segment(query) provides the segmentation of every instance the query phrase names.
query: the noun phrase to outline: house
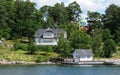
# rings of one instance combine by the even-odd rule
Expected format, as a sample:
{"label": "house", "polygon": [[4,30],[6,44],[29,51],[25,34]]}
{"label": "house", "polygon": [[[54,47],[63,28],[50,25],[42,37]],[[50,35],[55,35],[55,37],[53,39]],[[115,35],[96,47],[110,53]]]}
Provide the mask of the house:
{"label": "house", "polygon": [[0,40],[0,44],[3,44],[3,42],[4,41]]}
{"label": "house", "polygon": [[57,45],[58,44],[59,38],[61,35],[62,34],[64,34],[64,38],[67,38],[67,34],[65,30],[61,29],[56,28],[58,29],[56,29],[48,28],[46,29],[40,29],[36,31],[34,36],[36,45]]}
{"label": "house", "polygon": [[73,54],[73,58],[74,62],[85,61],[92,61],[93,59],[93,54],[90,49],[77,49],[73,52],[72,56]]}

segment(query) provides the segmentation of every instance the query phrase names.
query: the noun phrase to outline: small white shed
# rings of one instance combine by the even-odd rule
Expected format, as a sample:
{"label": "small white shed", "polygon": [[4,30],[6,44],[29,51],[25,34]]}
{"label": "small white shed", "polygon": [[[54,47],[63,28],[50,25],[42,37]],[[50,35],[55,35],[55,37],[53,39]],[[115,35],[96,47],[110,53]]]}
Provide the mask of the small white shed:
{"label": "small white shed", "polygon": [[77,49],[73,52],[73,56],[74,62],[85,61],[92,61],[93,59],[93,54],[91,50],[89,49]]}

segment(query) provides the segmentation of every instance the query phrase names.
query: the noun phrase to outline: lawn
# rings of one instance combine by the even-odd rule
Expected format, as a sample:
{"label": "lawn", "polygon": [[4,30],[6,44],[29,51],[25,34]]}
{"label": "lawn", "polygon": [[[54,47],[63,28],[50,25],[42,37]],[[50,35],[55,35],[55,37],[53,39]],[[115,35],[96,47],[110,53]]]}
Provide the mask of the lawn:
{"label": "lawn", "polygon": [[8,49],[0,49],[0,60],[14,61],[19,61],[32,62],[37,62],[35,61],[42,62],[47,61],[51,58],[59,57],[58,56],[58,54],[54,53],[42,52],[38,51],[34,54],[30,55],[32,54],[27,54],[27,51],[19,50],[15,51]]}

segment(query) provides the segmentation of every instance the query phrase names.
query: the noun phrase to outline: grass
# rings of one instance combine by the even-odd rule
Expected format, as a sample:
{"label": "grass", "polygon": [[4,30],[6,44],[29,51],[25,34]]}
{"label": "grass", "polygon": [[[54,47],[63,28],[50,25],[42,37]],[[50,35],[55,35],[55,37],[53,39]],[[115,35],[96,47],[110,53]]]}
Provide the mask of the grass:
{"label": "grass", "polygon": [[27,52],[23,51],[18,51],[4,50],[0,50],[0,60],[4,60],[2,59],[6,60],[11,61],[23,61],[32,62],[36,60],[34,56],[35,55],[30,55],[24,54]]}
{"label": "grass", "polygon": [[8,47],[8,45],[12,45],[16,42],[13,40],[7,40],[3,43],[5,44],[0,44],[0,62],[1,60],[16,61],[20,61],[31,62],[40,61],[38,62],[47,61],[51,58],[54,58],[58,57],[58,54],[57,54],[53,52],[52,53],[50,52],[44,52],[38,51],[34,53],[36,54],[27,54],[27,51],[21,50],[17,50],[15,51],[10,49],[10,47]]}
{"label": "grass", "polygon": [[26,51],[21,50],[13,51],[9,49],[0,49],[0,60],[4,60],[13,61],[21,61],[30,62],[41,61],[39,62],[47,61],[50,59],[48,58],[57,57],[58,57],[58,54],[54,53],[41,52],[39,51],[32,55],[26,53],[28,52]]}

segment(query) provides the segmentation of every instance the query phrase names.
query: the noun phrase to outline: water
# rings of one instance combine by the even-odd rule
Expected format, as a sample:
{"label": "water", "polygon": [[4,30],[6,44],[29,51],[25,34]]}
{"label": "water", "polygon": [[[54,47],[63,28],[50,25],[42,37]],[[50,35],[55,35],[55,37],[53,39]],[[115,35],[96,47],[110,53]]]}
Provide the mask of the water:
{"label": "water", "polygon": [[0,65],[0,75],[120,75],[120,66],[79,66],[77,65],[78,66],[73,65],[75,66],[70,66],[66,65],[68,66],[60,65]]}

